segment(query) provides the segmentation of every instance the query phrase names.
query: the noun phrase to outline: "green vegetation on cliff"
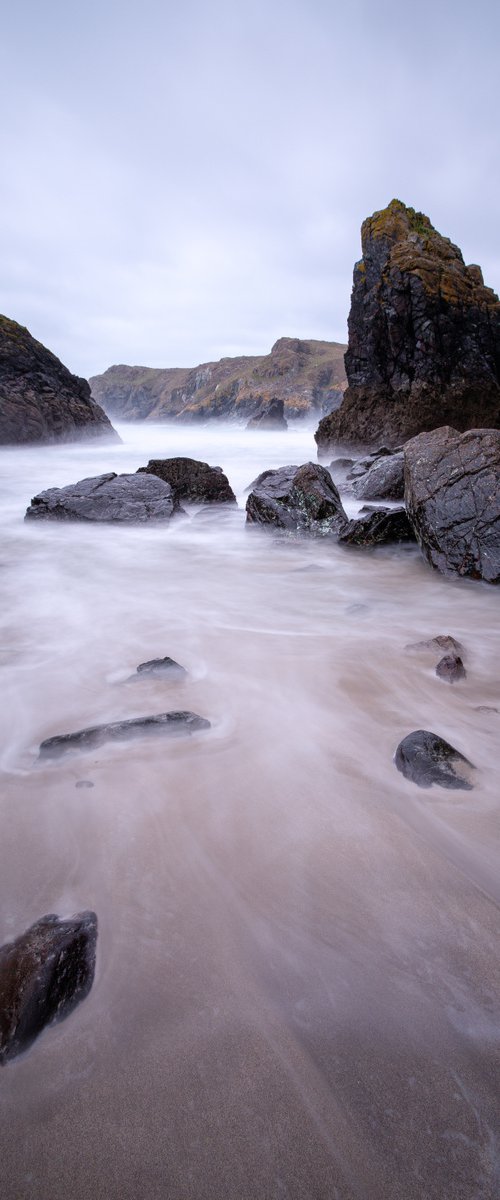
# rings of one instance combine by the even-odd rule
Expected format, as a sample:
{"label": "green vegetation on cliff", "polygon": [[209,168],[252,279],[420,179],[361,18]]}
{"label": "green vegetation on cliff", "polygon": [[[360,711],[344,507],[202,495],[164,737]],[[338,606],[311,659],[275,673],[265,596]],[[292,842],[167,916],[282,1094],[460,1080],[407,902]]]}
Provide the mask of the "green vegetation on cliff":
{"label": "green vegetation on cliff", "polygon": [[93,396],[110,415],[124,419],[162,420],[176,418],[183,421],[252,416],[274,397],[284,400],[286,416],[293,417],[329,411],[340,402],[346,383],[344,364],[345,346],[337,343],[293,338],[280,338],[267,355],[230,357],[191,368],[169,368],[161,369],[114,365],[103,374],[90,380]]}

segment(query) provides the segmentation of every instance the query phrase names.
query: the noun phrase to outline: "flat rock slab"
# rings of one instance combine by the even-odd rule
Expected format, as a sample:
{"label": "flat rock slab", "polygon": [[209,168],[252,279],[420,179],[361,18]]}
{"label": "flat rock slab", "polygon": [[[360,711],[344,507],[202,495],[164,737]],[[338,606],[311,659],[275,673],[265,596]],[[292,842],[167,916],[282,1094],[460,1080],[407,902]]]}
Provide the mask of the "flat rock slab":
{"label": "flat rock slab", "polygon": [[161,676],[166,675],[186,677],[188,671],[169,656],[164,657],[146,661],[138,665],[136,670],[137,674],[131,678],[137,678],[137,676],[157,675]]}
{"label": "flat rock slab", "polygon": [[307,463],[301,466],[288,466],[264,472],[257,480],[246,504],[247,522],[289,531],[312,534],[318,536],[337,535],[348,522],[337,489],[328,470],[318,464]]}
{"label": "flat rock slab", "polygon": [[4,1063],[28,1048],[45,1026],[66,1018],[89,993],[94,979],[97,932],[97,918],[94,912],[86,911],[64,920],[52,914],[41,918],[16,940],[0,948],[0,1063]]}
{"label": "flat rock slab", "polygon": [[481,579],[491,583],[500,583],[500,431],[493,429],[471,429],[462,435],[448,425],[411,439],[404,447],[405,469],[405,504],[420,547],[430,564],[444,574]]}
{"label": "flat rock slab", "polygon": [[150,736],[188,736],[200,730],[210,728],[210,721],[188,711],[173,711],[155,715],[131,719],[89,727],[73,733],[54,736],[43,741],[39,749],[39,758],[44,759],[57,758],[72,751],[94,749],[109,741],[115,742]]}
{"label": "flat rock slab", "polygon": [[220,504],[225,503],[236,504],[236,498],[227,478],[221,467],[210,465],[202,461],[184,457],[178,457],[161,460],[150,460],[147,466],[138,470],[137,475],[152,475],[171,485],[176,498],[187,502]]}
{"label": "flat rock slab", "polygon": [[435,637],[406,645],[405,650],[411,653],[417,653],[421,651],[431,650],[435,653],[440,653],[444,652],[460,654],[464,654],[464,648],[460,642],[450,635],[437,635]]}
{"label": "flat rock slab", "polygon": [[140,524],[151,521],[168,521],[176,513],[182,511],[170,485],[155,476],[132,474],[118,475],[112,472],[100,476],[87,478],[62,488],[50,488],[35,496],[27,510],[25,519],[46,519],[68,521],[127,523]]}
{"label": "flat rock slab", "polygon": [[394,760],[397,768],[405,777],[424,789],[436,784],[448,789],[472,790],[473,785],[470,780],[470,774],[474,768],[468,759],[437,734],[424,730],[418,730],[411,733],[401,741],[397,748]]}

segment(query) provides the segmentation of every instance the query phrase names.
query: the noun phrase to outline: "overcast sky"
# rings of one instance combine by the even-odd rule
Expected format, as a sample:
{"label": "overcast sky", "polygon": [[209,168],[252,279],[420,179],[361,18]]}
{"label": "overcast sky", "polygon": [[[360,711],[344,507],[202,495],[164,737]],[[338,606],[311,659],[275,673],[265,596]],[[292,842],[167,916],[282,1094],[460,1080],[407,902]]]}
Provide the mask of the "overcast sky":
{"label": "overcast sky", "polygon": [[84,0],[19,0],[3,9],[0,51],[2,199],[0,310],[25,325],[76,373],[89,376],[118,361],[159,366],[191,365],[228,354],[266,352],[276,338],[285,334],[345,341],[354,260],[360,256],[359,228],[363,218],[396,196],[428,214],[437,228],[460,245],[466,260],[481,263],[487,284],[500,289],[499,209],[500,179],[498,87],[500,18],[499,0],[418,0],[254,0],[249,4],[195,0]]}

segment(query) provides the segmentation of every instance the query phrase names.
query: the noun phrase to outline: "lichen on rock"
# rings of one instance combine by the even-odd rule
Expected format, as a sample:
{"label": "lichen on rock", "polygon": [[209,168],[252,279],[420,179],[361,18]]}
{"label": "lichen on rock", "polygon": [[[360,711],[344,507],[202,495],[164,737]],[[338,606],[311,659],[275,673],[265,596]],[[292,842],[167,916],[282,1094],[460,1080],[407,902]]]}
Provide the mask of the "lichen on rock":
{"label": "lichen on rock", "polygon": [[372,445],[382,440],[392,447],[422,432],[450,423],[460,431],[473,427],[500,427],[500,305],[497,294],[485,285],[478,265],[466,266],[459,248],[435,230],[428,217],[394,199],[387,208],[364,220],[361,230],[363,258],[355,266],[349,323],[349,343],[345,358],[348,387],[340,408],[321,420],[316,436],[320,454],[330,454],[338,443]]}

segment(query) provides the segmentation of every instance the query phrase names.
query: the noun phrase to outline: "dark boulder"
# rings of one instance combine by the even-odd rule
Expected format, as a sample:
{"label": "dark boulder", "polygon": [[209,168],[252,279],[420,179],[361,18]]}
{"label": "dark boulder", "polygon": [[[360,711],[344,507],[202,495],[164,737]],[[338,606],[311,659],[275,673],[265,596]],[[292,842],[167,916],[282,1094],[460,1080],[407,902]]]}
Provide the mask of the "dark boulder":
{"label": "dark boulder", "polygon": [[275,430],[284,430],[289,427],[284,415],[284,400],[276,397],[272,397],[262,403],[257,413],[253,415],[247,424],[246,429]]}
{"label": "dark boulder", "polygon": [[132,677],[135,679],[139,675],[152,675],[157,676],[172,675],[186,677],[187,673],[184,667],[183,667],[170,657],[166,656],[167,657],[150,660],[137,665],[137,675]]}
{"label": "dark boulder", "polygon": [[50,737],[42,742],[39,749],[39,758],[44,759],[57,758],[75,750],[85,750],[98,748],[107,742],[125,741],[150,736],[170,736],[179,737],[188,736],[197,731],[210,728],[210,721],[188,711],[173,711],[165,713],[94,726],[72,733]]}
{"label": "dark boulder", "polygon": [[33,338],[27,329],[4,316],[0,316],[0,445],[17,444],[67,442],[91,438],[105,438],[116,441],[120,440],[104,411],[92,397],[87,381],[74,375],[45,347]]}
{"label": "dark boulder", "polygon": [[339,544],[363,547],[368,547],[397,542],[415,542],[414,532],[404,508],[393,509],[380,507],[349,521],[347,525],[343,528],[338,537]]}
{"label": "dark boulder", "polygon": [[451,684],[466,678],[466,671],[462,659],[457,654],[451,654],[442,657],[436,667],[436,676]]}
{"label": "dark boulder", "polygon": [[138,474],[149,474],[159,478],[171,486],[177,500],[198,503],[236,503],[236,498],[224,473],[220,467],[210,465],[204,462],[183,457],[150,461],[147,466],[139,469]]}
{"label": "dark boulder", "polygon": [[450,423],[462,431],[474,427],[498,427],[500,423],[500,307],[496,293],[485,286],[479,266],[466,266],[459,248],[437,232],[426,216],[394,199],[387,208],[364,220],[361,233],[363,258],[355,265],[349,322],[349,345],[344,359],[349,386],[339,409],[321,420],[316,436],[320,455],[330,455],[337,444],[372,445],[382,439],[392,447],[422,432]]}
{"label": "dark boulder", "polygon": [[289,531],[313,534],[319,536],[338,534],[348,521],[341,503],[338,492],[327,469],[311,462],[300,466],[288,466],[262,473],[249,496],[246,504],[247,522]]}
{"label": "dark boulder", "polygon": [[84,912],[65,920],[51,914],[41,918],[16,940],[0,948],[0,1063],[4,1063],[28,1048],[45,1026],[64,1019],[88,995],[94,979],[97,932],[97,918],[95,912]]}
{"label": "dark boulder", "polygon": [[396,453],[379,455],[369,461],[364,472],[356,475],[349,473],[347,477],[348,484],[352,480],[352,491],[357,498],[369,500],[379,499],[394,500],[402,500],[404,496],[404,457],[402,449]]}
{"label": "dark boulder", "polygon": [[442,573],[479,579],[492,583],[500,583],[500,431],[473,429],[461,434],[448,426],[415,437],[405,445],[405,503],[416,537],[427,560]]}
{"label": "dark boulder", "polygon": [[49,488],[34,497],[26,513],[26,519],[43,519],[92,522],[143,523],[150,521],[167,521],[176,513],[182,512],[170,485],[153,476],[147,477],[135,474],[121,475],[112,472],[100,476],[88,478],[62,488]]}
{"label": "dark boulder", "polygon": [[398,770],[409,780],[424,788],[430,787],[435,783],[445,788],[471,790],[470,773],[474,769],[473,764],[440,736],[425,730],[417,730],[408,735],[398,745],[394,760]]}

